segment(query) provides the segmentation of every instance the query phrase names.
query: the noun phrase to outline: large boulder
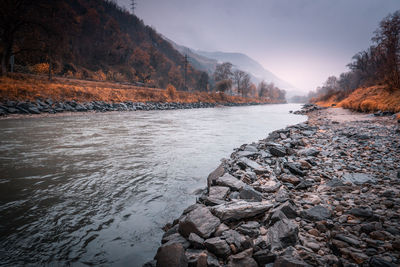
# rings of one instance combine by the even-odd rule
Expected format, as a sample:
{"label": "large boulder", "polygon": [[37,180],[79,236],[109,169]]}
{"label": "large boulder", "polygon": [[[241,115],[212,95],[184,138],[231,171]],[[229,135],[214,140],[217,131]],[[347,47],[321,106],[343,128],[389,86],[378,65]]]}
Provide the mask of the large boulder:
{"label": "large boulder", "polygon": [[215,206],[211,208],[212,213],[223,221],[230,221],[253,217],[263,213],[270,209],[273,205],[269,202],[250,202],[239,200],[240,201],[235,201]]}
{"label": "large boulder", "polygon": [[210,198],[217,199],[221,199],[221,200],[225,199],[229,192],[230,191],[229,187],[221,186],[211,186],[209,189],[209,194],[208,194]]}
{"label": "large boulder", "polygon": [[220,220],[212,214],[208,208],[200,206],[187,213],[179,222],[179,232],[185,237],[189,237],[190,233],[194,233],[198,235],[203,238],[207,238],[216,230],[220,223]]}
{"label": "large boulder", "polygon": [[173,244],[162,246],[159,248],[155,257],[157,261],[156,266],[159,267],[167,267],[171,266],[182,267],[186,267],[188,266],[188,262],[185,253],[185,251],[182,245],[178,243],[173,243]]}
{"label": "large boulder", "polygon": [[250,186],[249,185],[245,185],[244,187],[239,190],[239,197],[242,199],[249,201],[262,201],[262,194],[254,189]]}
{"label": "large boulder", "polygon": [[225,172],[225,170],[223,165],[222,163],[212,172],[211,172],[207,178],[207,184],[209,189],[211,185],[215,184],[216,179],[217,179],[222,176]]}
{"label": "large boulder", "polygon": [[252,248],[251,248],[244,251],[234,255],[229,256],[228,261],[227,267],[240,267],[244,266],[249,267],[258,267],[258,265],[256,261],[252,258],[253,250]]}
{"label": "large boulder", "polygon": [[346,173],[342,175],[342,180],[346,182],[350,182],[357,185],[361,185],[367,183],[373,184],[376,182],[376,178],[373,176],[369,174],[363,173]]}

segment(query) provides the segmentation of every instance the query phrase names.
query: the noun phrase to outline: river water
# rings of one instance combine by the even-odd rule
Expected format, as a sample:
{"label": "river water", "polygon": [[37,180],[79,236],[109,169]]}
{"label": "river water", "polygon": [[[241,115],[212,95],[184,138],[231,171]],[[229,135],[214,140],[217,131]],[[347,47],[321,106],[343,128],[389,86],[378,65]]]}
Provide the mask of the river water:
{"label": "river water", "polygon": [[221,158],[230,156],[234,148],[266,137],[267,133],[305,120],[304,116],[289,114],[289,110],[300,109],[299,105],[293,104],[164,111],[146,111],[96,114],[86,113],[75,115],[0,120],[0,266],[31,265],[44,265],[57,266],[64,265],[83,266],[87,265],[140,266],[153,257],[163,234],[161,227],[180,215],[187,206],[195,202],[194,190],[206,187],[206,176],[218,166]]}

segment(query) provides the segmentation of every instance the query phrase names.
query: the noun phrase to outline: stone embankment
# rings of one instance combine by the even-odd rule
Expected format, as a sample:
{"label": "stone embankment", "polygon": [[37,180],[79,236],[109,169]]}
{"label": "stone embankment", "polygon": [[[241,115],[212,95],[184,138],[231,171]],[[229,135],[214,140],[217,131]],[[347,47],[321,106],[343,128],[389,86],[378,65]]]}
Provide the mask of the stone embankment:
{"label": "stone embankment", "polygon": [[218,105],[234,106],[257,105],[261,103],[227,103],[221,104],[197,102],[193,103],[164,103],[148,102],[144,103],[138,102],[139,103],[132,102],[110,103],[99,101],[95,101],[83,103],[79,103],[75,101],[54,102],[50,99],[44,100],[37,100],[35,102],[23,101],[12,101],[0,102],[0,116],[12,114],[35,114],[48,113],[52,114],[66,112],[82,112],[93,111],[97,112],[118,111],[154,110],[192,109],[195,108],[207,108],[214,107]]}
{"label": "stone embankment", "polygon": [[213,172],[208,176],[208,187],[198,199],[197,203],[187,208],[180,217],[166,227],[162,242],[153,260],[144,266],[337,266],[400,266],[400,126],[388,117],[375,117],[370,115],[354,114],[342,109],[317,109],[310,113],[307,122],[273,132],[265,139],[258,142],[241,146]]}

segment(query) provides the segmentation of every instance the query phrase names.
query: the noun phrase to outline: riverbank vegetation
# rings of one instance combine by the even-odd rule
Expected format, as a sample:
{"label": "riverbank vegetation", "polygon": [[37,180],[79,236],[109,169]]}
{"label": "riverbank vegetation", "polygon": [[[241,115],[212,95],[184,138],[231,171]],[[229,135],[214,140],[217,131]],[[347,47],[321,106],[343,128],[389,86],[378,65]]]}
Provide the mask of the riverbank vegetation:
{"label": "riverbank vegetation", "polygon": [[91,81],[67,78],[54,78],[50,81],[44,76],[20,74],[15,74],[0,78],[0,101],[13,100],[33,101],[37,99],[45,99],[49,98],[55,101],[72,101],[83,102],[94,101],[117,102],[124,102],[128,101],[137,102],[171,102],[192,103],[196,102],[213,103],[279,103],[279,101],[261,97],[254,98],[250,97],[233,96],[220,92],[191,92],[179,91],[172,85],[168,85],[166,89],[150,88],[139,87],[126,83]]}
{"label": "riverbank vegetation", "polygon": [[396,11],[382,20],[372,39],[373,44],[366,50],[358,53],[353,57],[353,61],[348,66],[350,71],[343,73],[338,77],[333,76],[329,77],[323,86],[316,89],[316,91],[309,94],[310,101],[323,106],[329,106],[334,105],[361,111],[376,111],[378,110],[396,112],[400,112],[400,11]]}

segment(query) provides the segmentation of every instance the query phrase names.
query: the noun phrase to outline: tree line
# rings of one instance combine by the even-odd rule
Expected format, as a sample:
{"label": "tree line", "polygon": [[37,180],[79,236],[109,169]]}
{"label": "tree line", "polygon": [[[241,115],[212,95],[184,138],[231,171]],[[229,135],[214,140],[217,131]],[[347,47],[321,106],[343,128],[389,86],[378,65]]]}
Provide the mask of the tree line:
{"label": "tree line", "polygon": [[338,77],[334,76],[330,76],[322,86],[317,88],[315,92],[310,92],[307,98],[319,101],[325,101],[333,97],[339,101],[345,98],[358,88],[379,85],[384,85],[389,91],[400,90],[400,11],[396,11],[383,19],[380,23],[372,38],[372,44],[369,48],[354,55],[351,62],[347,65],[350,70],[342,74]]}
{"label": "tree line", "polygon": [[272,83],[267,83],[264,81],[260,82],[257,86],[251,82],[251,78],[249,74],[239,69],[233,69],[233,65],[229,62],[223,62],[225,63],[218,64],[212,78],[211,84],[215,85],[215,90],[217,91],[240,95],[243,97],[259,97],[268,100],[281,102],[285,101],[285,96],[286,92],[282,90],[277,87]]}

